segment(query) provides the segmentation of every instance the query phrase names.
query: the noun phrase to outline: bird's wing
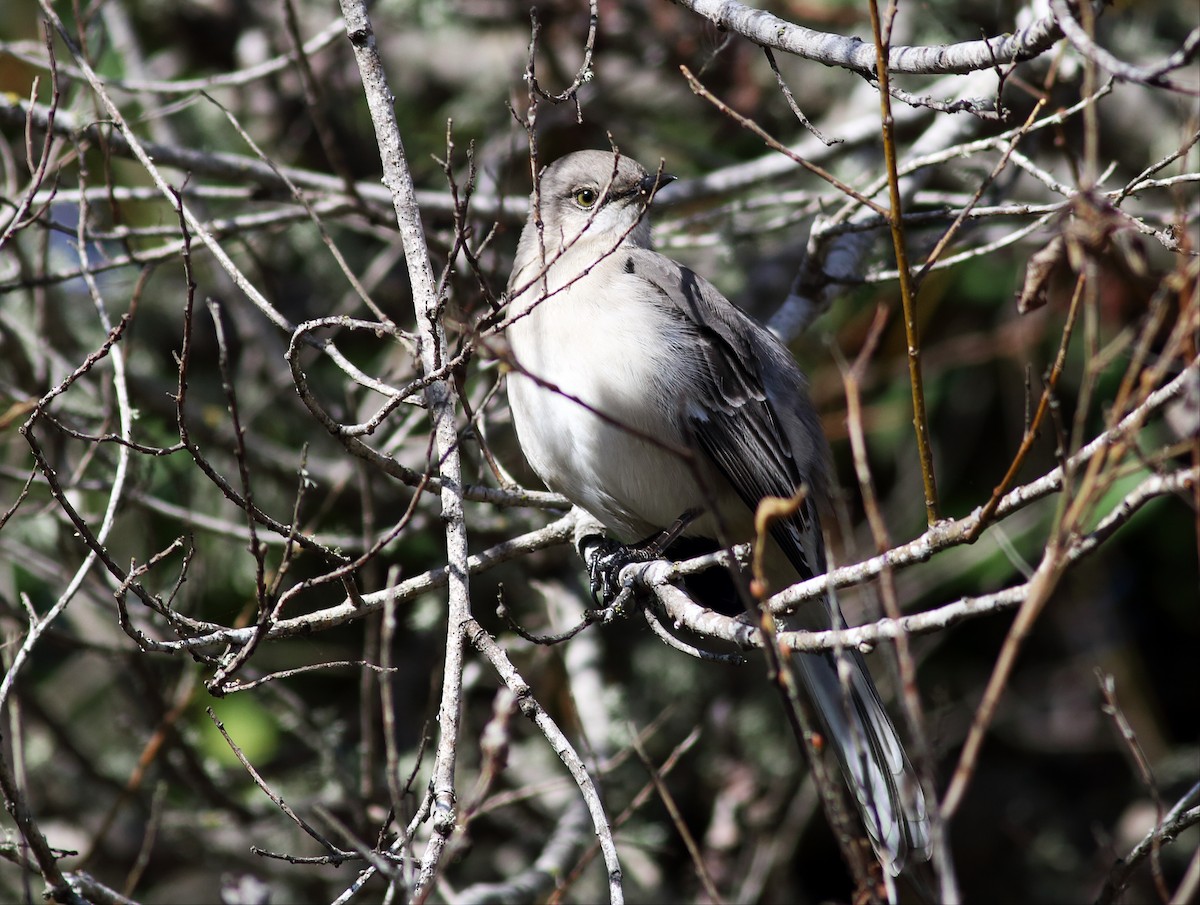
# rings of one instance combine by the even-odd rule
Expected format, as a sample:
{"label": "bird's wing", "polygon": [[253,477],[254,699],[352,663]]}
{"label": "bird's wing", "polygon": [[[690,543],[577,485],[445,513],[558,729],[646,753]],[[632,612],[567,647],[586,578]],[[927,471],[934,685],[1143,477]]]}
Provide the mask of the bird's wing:
{"label": "bird's wing", "polygon": [[[627,258],[625,269],[647,280],[659,304],[693,328],[692,368],[695,404],[683,414],[696,447],[709,459],[752,511],[765,495],[789,496],[803,483],[821,494],[824,490],[824,440],[807,396],[803,375],[786,349],[759,325],[728,302],[716,289],[686,268],[645,249]],[[845,685],[832,653],[798,654],[795,659],[802,681],[829,734],[834,751],[854,793],[869,834],[890,874],[896,875],[907,860],[929,858],[929,824],[922,795],[897,734],[878,697],[862,655],[855,649],[838,655],[848,669]],[[827,565],[812,493],[793,517],[774,522],[770,532],[802,579],[824,572]],[[835,600],[827,595],[824,600],[827,617],[835,628],[844,624]]]}
{"label": "bird's wing", "polygon": [[694,444],[713,464],[752,512],[764,496],[791,497],[803,483],[811,492],[794,517],[774,522],[770,532],[802,579],[825,571],[824,553],[812,494],[824,491],[824,448],[808,401],[804,378],[791,356],[767,331],[725,299],[715,287],[688,269],[650,250],[632,250],[623,266],[652,287],[651,301],[690,326],[696,342],[688,349],[695,386],[683,418]]}

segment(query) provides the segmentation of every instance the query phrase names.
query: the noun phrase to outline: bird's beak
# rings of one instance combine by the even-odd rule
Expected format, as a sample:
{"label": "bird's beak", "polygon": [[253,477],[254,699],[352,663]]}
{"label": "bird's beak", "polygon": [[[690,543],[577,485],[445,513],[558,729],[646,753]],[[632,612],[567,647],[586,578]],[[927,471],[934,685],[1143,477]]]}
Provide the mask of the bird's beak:
{"label": "bird's beak", "polygon": [[642,193],[651,198],[660,190],[664,187],[677,179],[676,176],[669,174],[650,173],[641,180],[639,187]]}

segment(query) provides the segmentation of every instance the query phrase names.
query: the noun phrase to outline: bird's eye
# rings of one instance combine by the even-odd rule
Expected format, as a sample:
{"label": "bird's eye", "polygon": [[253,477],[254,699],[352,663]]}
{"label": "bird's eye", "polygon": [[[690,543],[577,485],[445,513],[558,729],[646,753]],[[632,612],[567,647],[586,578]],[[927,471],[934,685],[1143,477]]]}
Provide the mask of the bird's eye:
{"label": "bird's eye", "polygon": [[582,208],[589,209],[595,205],[599,197],[598,193],[595,189],[588,187],[585,187],[574,190],[573,199],[576,204]]}

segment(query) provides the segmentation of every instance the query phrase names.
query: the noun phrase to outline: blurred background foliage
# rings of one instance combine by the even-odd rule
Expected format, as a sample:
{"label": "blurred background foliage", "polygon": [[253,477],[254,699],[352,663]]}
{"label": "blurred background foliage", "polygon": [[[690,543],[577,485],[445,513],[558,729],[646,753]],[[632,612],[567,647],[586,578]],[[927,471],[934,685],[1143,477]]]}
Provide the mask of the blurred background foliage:
{"label": "blurred background foliage", "polygon": [[[257,789],[205,711],[210,708],[275,793],[346,848],[325,812],[370,847],[389,811],[378,674],[352,664],[381,662],[382,615],[259,648],[245,678],[329,661],[351,664],[279,679],[217,701],[204,690],[212,664],[141,652],[118,627],[111,580],[93,567],[71,605],[37,645],[9,698],[2,738],[22,791],[62,861],[143,902],[219,901],[328,902],[353,881],[354,865],[295,864],[254,853],[323,854]],[[1095,670],[1110,674],[1168,805],[1200,778],[1196,510],[1185,498],[1155,499],[1063,581],[1024,648],[951,838],[967,901],[1091,901],[1111,867],[1153,826],[1154,805],[1102,705]],[[499,597],[531,631],[563,629],[584,600],[581,564],[563,546],[511,561],[472,580],[473,606],[561,726],[606,765],[602,783],[610,814],[620,814],[648,780],[628,741],[636,732],[656,765],[699,728],[666,780],[720,890],[731,901],[813,902],[848,897],[850,885],[759,660],[740,667],[701,663],[666,648],[636,620],[590,629],[568,645],[546,649],[525,643],[492,612]],[[291,50],[284,5],[230,0],[113,0],[55,5],[141,138],[169,147],[257,157],[239,128],[275,163],[374,183],[380,160],[345,34],[312,54],[315,108],[294,65],[235,87],[158,91],[151,83],[203,79],[255,66]],[[487,291],[460,260],[448,272],[448,324],[456,348],[504,289],[530,186],[527,136],[509,109],[525,110],[531,6],[514,0],[382,0],[371,9],[417,188],[447,199],[446,159],[462,192],[471,147],[479,197],[497,204],[468,214]],[[669,2],[602,2],[593,76],[580,91],[582,123],[571,104],[540,106],[537,143],[543,163],[574,149],[609,146],[690,181],[766,154],[761,141],[690,92],[678,69],[686,64],[714,93],[787,143],[805,138],[759,49]],[[221,473],[236,484],[237,460],[207,298],[219,301],[257,506],[286,524],[304,485],[297,526],[352,556],[405,516],[413,491],[344,452],[298,400],[284,356],[288,338],[256,311],[198,244],[191,255],[198,287],[187,404],[190,430]],[[1053,236],[1054,226],[930,277],[920,298],[927,396],[944,513],[961,517],[985,501],[1008,467],[1061,336],[1070,286],[1053,286],[1047,307],[1021,316],[1014,305],[1029,256]],[[79,267],[79,197],[52,201],[0,250],[0,512],[16,504],[33,465],[18,428],[34,402],[83,362],[105,338]],[[874,478],[893,541],[919,535],[924,519],[896,283],[882,280],[851,288],[792,347],[807,373],[836,457],[844,519],[828,522],[837,563],[872,552],[850,463],[839,357],[854,358],[880,303],[895,311],[864,379],[864,414]],[[178,216],[162,198],[88,196],[86,252],[111,315],[135,314],[123,339],[138,443],[166,448],[176,441],[175,403],[187,284],[178,251],[128,264],[179,239]],[[118,563],[143,562],[182,536],[193,551],[175,606],[189,617],[236,626],[255,620],[255,573],[243,516],[183,453],[131,456],[130,482],[107,546]],[[796,167],[734,193],[664,194],[655,216],[659,244],[765,320],[787,295],[823,185]],[[480,659],[468,669],[458,788],[478,813],[454,843],[440,899],[531,865],[574,794],[566,773],[531,725],[510,716],[508,764],[477,801],[483,726],[493,719],[499,683]],[[254,284],[292,323],[332,314],[368,316],[299,204],[254,182],[171,166],[167,171]],[[1094,437],[1112,403],[1154,289],[1187,264],[1152,240],[1136,239],[1145,273],[1106,272],[1099,300],[1071,345],[1058,395],[1061,423]],[[21,599],[44,615],[87,553],[41,481],[0,529],[0,608],[8,665],[28,626]],[[897,578],[903,606],[912,611],[1014,584],[1040,555],[1059,503],[1051,497]],[[392,646],[393,728],[410,812],[426,781],[444,643],[443,593],[400,605]],[[913,640],[943,786],[1011,621],[1001,614]],[[112,378],[103,364],[74,384],[52,409],[64,427],[38,432],[76,507],[98,523],[111,490],[118,448],[87,439],[116,431]],[[1196,97],[1121,83],[1095,109],[1109,186],[1119,186],[1179,147],[1197,129]],[[374,196],[323,215],[323,226],[378,305],[403,328],[413,328],[411,296],[389,205]],[[685,848],[662,803],[652,795],[617,833],[630,902],[703,899]],[[1124,59],[1159,60],[1174,50],[1199,18],[1189,0],[1143,0],[1104,12],[1101,42]],[[894,43],[949,43],[1012,30],[1022,6],[1010,0],[901,3]],[[801,110],[827,134],[879,110],[875,90],[848,72],[776,54]],[[49,104],[51,89],[37,3],[9,0],[0,19],[0,93]],[[403,532],[356,573],[364,593],[443,563],[442,521],[428,496]],[[145,171],[103,142],[63,142],[45,189],[150,187]],[[538,77],[553,91],[569,83],[582,59],[587,3],[539,2]],[[1084,67],[1061,47],[1016,71],[1003,96],[1011,118],[979,129],[994,134],[1023,121],[1053,66],[1050,110],[1078,100]],[[533,487],[510,434],[497,363],[477,355],[461,380],[503,465]],[[342,422],[366,419],[379,403],[324,358],[305,352],[304,369],[319,400]],[[795,0],[766,6],[799,25],[869,38],[864,2]],[[339,347],[364,371],[398,386],[414,376],[412,358],[388,340],[363,332],[339,334]],[[983,155],[939,167],[910,210],[936,211],[970,194],[996,158]],[[1191,182],[1133,199],[1127,207],[1160,228],[1176,222],[1196,249],[1197,188]],[[1082,156],[1079,118],[1031,136],[1021,149],[1071,185]],[[545,512],[470,504],[467,521],[474,552],[545,523]],[[425,468],[429,427],[417,408],[392,415],[377,440],[406,466]],[[879,137],[829,152],[823,166],[856,186],[882,174]],[[86,124],[106,118],[58,41],[60,109]],[[9,121],[1,131],[6,186],[23,186],[28,175],[25,130]],[[422,210],[436,271],[446,268],[455,230],[446,205]],[[1057,200],[1027,175],[1005,172],[984,203]],[[298,33],[307,41],[333,21],[335,5],[295,0]],[[0,900],[36,900],[37,878],[0,862]],[[1196,827],[1162,851],[1163,872],[1176,884],[1198,844]],[[1043,432],[1017,480],[1043,475],[1057,463],[1054,431]],[[1141,448],[1195,456],[1164,423],[1151,423]],[[345,591],[335,582],[305,592],[289,616],[339,603]],[[495,483],[463,418],[465,465],[471,482]],[[603,872],[594,864],[564,895],[571,902],[603,897]],[[285,587],[328,571],[329,563],[303,554],[290,563]],[[1012,221],[979,221],[964,240],[979,245],[1014,229]],[[861,619],[878,610],[874,592],[847,591],[845,605]],[[146,581],[166,595],[181,572],[178,555]],[[928,251],[946,221],[910,229],[912,246]],[[902,149],[922,132],[929,116],[899,124]],[[890,240],[881,231],[871,267],[891,267]],[[265,224],[221,228],[221,220],[257,213]],[[1198,170],[1196,148],[1163,175]],[[1113,501],[1148,473],[1148,465],[1111,489]],[[601,680],[584,701],[581,662]],[[1128,901],[1153,896],[1145,869]],[[930,80],[909,75],[899,84],[922,95]],[[131,602],[138,623],[170,631]],[[277,542],[265,557],[270,576],[281,564]],[[885,687],[891,670],[879,654],[871,658]]]}

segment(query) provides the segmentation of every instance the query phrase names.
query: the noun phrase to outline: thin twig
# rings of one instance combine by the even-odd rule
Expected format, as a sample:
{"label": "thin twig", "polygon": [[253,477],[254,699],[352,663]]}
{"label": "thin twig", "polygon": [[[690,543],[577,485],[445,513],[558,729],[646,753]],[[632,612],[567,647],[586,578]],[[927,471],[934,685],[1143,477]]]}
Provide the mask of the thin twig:
{"label": "thin twig", "polygon": [[876,75],[881,89],[879,93],[882,122],[882,136],[890,199],[890,210],[882,213],[888,218],[898,270],[908,355],[908,363],[913,412],[913,421],[924,489],[926,515],[929,526],[940,520],[940,513],[922,377],[920,340],[917,319],[917,287],[914,283],[908,262],[891,106],[889,92],[888,49],[884,42],[877,0],[870,0],[869,6],[876,53]]}
{"label": "thin twig", "polygon": [[720,111],[763,140],[768,146],[833,186],[843,193],[869,208],[882,216],[887,216],[887,211],[880,205],[843,182],[823,168],[799,156],[768,133],[754,121],[734,110],[706,89],[688,67],[681,65],[680,70],[694,93],[708,101]]}
{"label": "thin twig", "polygon": [[[1104,701],[1103,710],[1112,720],[1115,728],[1138,773],[1139,779],[1153,801],[1156,813],[1154,830],[1159,830],[1165,822],[1165,809],[1158,786],[1144,751],[1117,698],[1116,691],[1116,681],[1112,675],[1105,673],[1098,666],[1095,673]],[[1161,838],[1158,832],[1151,832],[1152,840],[1150,857],[1153,882],[1161,901],[1166,902],[1171,898],[1163,872],[1161,860]]]}
{"label": "thin twig", "polygon": [[[947,905],[960,902],[961,897],[949,848],[948,826],[939,819],[936,804],[935,761],[917,688],[916,667],[907,633],[902,632],[896,635],[894,648],[906,721],[913,740],[921,788],[930,816],[930,835],[933,857],[940,883],[940,899]],[[867,337],[852,367],[839,360],[847,404],[847,421],[855,470],[865,510],[877,552],[882,554],[892,546],[886,524],[879,503],[870,469],[862,417],[861,380],[887,323],[887,307],[880,305]],[[888,619],[899,622],[902,616],[893,570],[886,565],[880,574],[880,596]],[[916,790],[901,788],[901,795],[913,796]]]}
{"label": "thin twig", "polygon": [[700,880],[708,900],[716,905],[720,905],[725,901],[718,891],[706,865],[704,857],[685,821],[674,798],[657,768],[634,733],[632,737],[632,745],[648,774],[658,796],[666,809],[674,827],[684,842],[694,869]]}

